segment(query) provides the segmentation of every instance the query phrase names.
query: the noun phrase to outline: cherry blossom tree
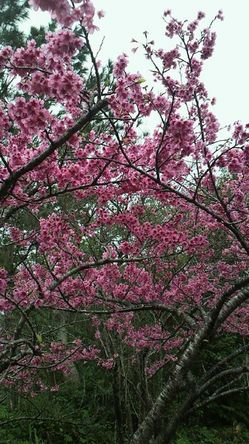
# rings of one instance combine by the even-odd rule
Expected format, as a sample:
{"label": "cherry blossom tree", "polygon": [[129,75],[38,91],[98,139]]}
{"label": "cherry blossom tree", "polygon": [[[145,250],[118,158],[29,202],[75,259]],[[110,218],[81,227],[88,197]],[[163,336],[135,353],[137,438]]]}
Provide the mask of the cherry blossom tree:
{"label": "cherry blossom tree", "polygon": [[[3,383],[33,390],[34,382],[44,388],[37,375],[39,369],[52,369],[70,373],[75,362],[94,360],[109,371],[118,372],[124,363],[124,352],[129,357],[126,371],[139,363],[141,409],[136,430],[130,430],[131,444],[169,443],[182,420],[201,405],[248,389],[246,374],[249,368],[241,358],[249,349],[247,342],[213,363],[200,367],[203,350],[213,346],[225,335],[248,336],[248,307],[249,287],[248,264],[248,176],[249,136],[248,125],[236,124],[224,133],[212,111],[215,100],[210,98],[201,80],[202,65],[213,53],[216,35],[210,26],[200,29],[204,14],[200,12],[193,22],[182,22],[174,19],[169,11],[164,12],[165,34],[170,50],[158,49],[146,33],[144,43],[134,42],[134,51],[141,46],[152,68],[154,81],[150,87],[140,73],[129,73],[127,56],[123,53],[110,67],[103,67],[91,48],[91,34],[98,29],[96,23],[104,15],[88,0],[76,1],[31,0],[33,7],[50,11],[60,30],[46,34],[46,42],[40,46],[32,39],[22,48],[3,47],[0,51],[0,68],[15,87],[15,98],[2,97],[0,110],[1,128],[0,156],[1,160],[1,267],[0,271],[1,307],[0,367]],[[117,389],[114,401],[118,443],[125,442],[121,423],[122,405]],[[150,392],[150,381],[165,368],[167,375],[156,395]],[[81,334],[68,336],[64,326],[81,320]],[[83,50],[87,55],[84,69],[77,64]],[[150,122],[151,132],[145,132],[143,122]],[[171,406],[178,401],[173,413]],[[216,18],[223,18],[220,10]]]}

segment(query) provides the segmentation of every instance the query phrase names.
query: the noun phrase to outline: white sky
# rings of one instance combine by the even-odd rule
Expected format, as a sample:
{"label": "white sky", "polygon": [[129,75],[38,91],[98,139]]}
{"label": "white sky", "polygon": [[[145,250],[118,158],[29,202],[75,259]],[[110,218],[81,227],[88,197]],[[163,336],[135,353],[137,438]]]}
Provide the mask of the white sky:
{"label": "white sky", "polygon": [[[225,18],[223,22],[217,21],[214,28],[217,32],[217,43],[213,57],[207,60],[203,73],[202,78],[207,87],[211,97],[215,96],[217,100],[215,111],[221,123],[226,124],[239,120],[249,123],[249,0],[243,0],[156,0],[152,1],[146,0],[127,0],[123,1],[113,0],[97,0],[93,3],[97,9],[103,9],[107,15],[99,23],[101,30],[92,37],[93,43],[96,49],[105,35],[105,39],[103,49],[99,57],[104,62],[109,58],[113,60],[120,54],[124,52],[131,56],[130,71],[140,72],[146,78],[147,64],[141,54],[131,54],[130,50],[135,45],[130,43],[132,38],[143,42],[143,31],[149,31],[151,39],[155,40],[159,47],[167,49],[172,43],[164,37],[164,29],[165,25],[161,17],[165,9],[171,9],[174,16],[180,19],[193,19],[199,10],[204,11],[209,21],[214,17],[219,9],[223,10]],[[31,24],[39,25],[47,22],[47,14],[40,12],[31,12]]]}

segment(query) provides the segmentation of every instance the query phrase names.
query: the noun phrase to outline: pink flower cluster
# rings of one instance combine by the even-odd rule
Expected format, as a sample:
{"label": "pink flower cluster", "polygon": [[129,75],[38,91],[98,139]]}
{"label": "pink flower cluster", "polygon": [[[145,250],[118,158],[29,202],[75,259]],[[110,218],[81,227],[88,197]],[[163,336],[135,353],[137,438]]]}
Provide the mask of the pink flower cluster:
{"label": "pink flower cluster", "polygon": [[7,46],[0,49],[0,69],[4,68],[4,67],[7,63],[7,62],[12,54],[13,54],[13,49],[9,46]]}
{"label": "pink flower cluster", "polygon": [[205,30],[205,35],[203,41],[203,46],[201,58],[205,60],[206,59],[210,58],[212,56],[216,40],[216,33],[214,32],[210,32],[210,30]]}
{"label": "pink flower cluster", "polygon": [[52,119],[50,112],[44,107],[44,103],[42,100],[34,98],[27,100],[23,97],[18,97],[15,102],[9,105],[9,115],[16,123],[22,131],[29,135],[33,135],[39,131],[44,129],[45,123],[48,124]]}
{"label": "pink flower cluster", "polygon": [[[65,26],[70,26],[76,21],[80,21],[86,28],[90,33],[96,29],[97,29],[93,22],[95,14],[95,9],[92,2],[90,0],[76,1],[80,5],[77,7],[72,7],[72,4],[67,0],[60,0],[60,2],[53,0],[29,0],[31,5],[36,9],[40,8],[45,11],[49,11],[53,17],[61,24]],[[98,17],[103,17],[103,12],[99,11]]]}

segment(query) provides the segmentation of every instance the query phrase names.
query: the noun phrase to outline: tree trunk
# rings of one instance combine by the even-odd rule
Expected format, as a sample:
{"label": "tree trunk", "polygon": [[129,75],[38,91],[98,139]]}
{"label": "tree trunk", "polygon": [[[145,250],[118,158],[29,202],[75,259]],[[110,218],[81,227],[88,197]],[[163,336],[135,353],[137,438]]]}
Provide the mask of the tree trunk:
{"label": "tree trunk", "polygon": [[123,421],[122,411],[121,407],[120,396],[119,377],[118,372],[118,366],[116,363],[113,369],[113,381],[112,385],[113,391],[114,411],[115,417],[115,424],[116,440],[116,444],[124,444]]}
{"label": "tree trunk", "polygon": [[[203,343],[203,341],[210,333],[210,328],[212,325],[211,319],[195,336],[191,342],[190,342],[176,366],[172,376],[159,395],[151,409],[131,439],[130,444],[150,444],[150,440],[155,436],[160,435],[162,419],[165,417],[166,409],[167,405],[175,399],[179,391],[183,388],[187,372],[190,370],[194,363],[194,361]],[[169,443],[172,438],[170,437],[177,428],[178,423],[172,428],[172,432],[169,431],[169,435],[168,441],[163,442],[163,444]],[[170,428],[170,420],[166,429]]]}

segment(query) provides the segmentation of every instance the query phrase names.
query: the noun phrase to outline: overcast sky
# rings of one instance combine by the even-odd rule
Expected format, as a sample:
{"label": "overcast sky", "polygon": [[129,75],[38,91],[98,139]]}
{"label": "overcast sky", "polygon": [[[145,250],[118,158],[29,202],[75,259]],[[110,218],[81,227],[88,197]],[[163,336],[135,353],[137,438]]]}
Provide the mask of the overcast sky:
{"label": "overcast sky", "polygon": [[[202,77],[212,97],[217,97],[216,114],[223,125],[238,120],[249,122],[249,2],[245,0],[234,1],[230,0],[156,0],[152,1],[146,0],[127,0],[123,1],[111,0],[95,0],[96,9],[103,9],[107,15],[99,23],[101,30],[92,37],[93,43],[96,49],[103,36],[106,36],[100,58],[105,62],[109,57],[113,60],[120,54],[124,52],[129,54],[132,47],[131,41],[132,37],[143,42],[143,31],[148,31],[159,47],[167,49],[171,43],[164,36],[164,23],[161,17],[165,9],[171,9],[174,16],[180,19],[193,19],[199,10],[204,11],[208,19],[212,20],[219,8],[223,10],[225,18],[223,22],[217,21],[214,28],[217,32],[217,43],[214,56],[207,61]],[[147,66],[141,54],[131,54],[130,70],[140,71],[146,79]],[[43,24],[47,22],[47,14],[40,12],[32,12],[30,17],[32,24]]]}

